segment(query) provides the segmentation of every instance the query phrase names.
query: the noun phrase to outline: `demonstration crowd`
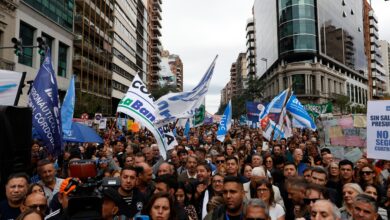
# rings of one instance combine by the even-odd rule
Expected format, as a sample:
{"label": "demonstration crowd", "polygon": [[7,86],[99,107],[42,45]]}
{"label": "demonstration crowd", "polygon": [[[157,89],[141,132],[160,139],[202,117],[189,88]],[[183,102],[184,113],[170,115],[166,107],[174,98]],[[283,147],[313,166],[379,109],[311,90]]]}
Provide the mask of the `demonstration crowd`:
{"label": "demonstration crowd", "polygon": [[70,219],[73,211],[68,202],[79,188],[74,183],[78,181],[69,176],[69,164],[78,160],[94,160],[97,168],[96,182],[107,177],[118,177],[121,183],[115,187],[101,187],[102,202],[101,207],[102,219],[187,219],[191,220],[202,219],[224,220],[253,219],[262,220],[325,219],[360,220],[388,219],[390,208],[390,161],[375,161],[362,156],[356,163],[346,160],[336,161],[329,148],[319,148],[320,141],[317,133],[309,130],[294,130],[293,137],[269,142],[263,138],[261,129],[254,129],[234,124],[222,143],[216,140],[217,125],[204,125],[190,130],[187,137],[182,130],[178,128],[176,138],[179,144],[168,153],[165,161],[162,156],[152,134],[145,129],[135,133],[116,130],[102,134],[106,141],[102,144],[68,144],[65,148],[65,152],[56,159],[45,153],[45,147],[35,140],[32,146],[32,164],[33,172],[30,177],[22,173],[14,173],[9,177],[5,189],[7,198],[0,202],[0,219]]}

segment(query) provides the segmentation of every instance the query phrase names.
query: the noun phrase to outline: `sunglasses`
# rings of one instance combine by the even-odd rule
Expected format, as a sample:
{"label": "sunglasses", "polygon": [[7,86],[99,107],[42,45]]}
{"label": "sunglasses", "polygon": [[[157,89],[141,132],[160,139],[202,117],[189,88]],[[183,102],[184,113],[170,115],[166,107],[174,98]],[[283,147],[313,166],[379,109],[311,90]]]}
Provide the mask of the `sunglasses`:
{"label": "sunglasses", "polygon": [[373,173],[373,171],[360,171],[360,175],[368,175]]}
{"label": "sunglasses", "polygon": [[314,203],[318,200],[320,199],[318,198],[314,198],[312,199],[306,198],[303,199],[305,205],[311,205],[309,204]]}
{"label": "sunglasses", "polygon": [[219,163],[225,163],[225,160],[216,160],[217,165]]}
{"label": "sunglasses", "polygon": [[40,204],[42,205],[36,204],[28,206],[28,207],[32,209],[36,210],[40,209],[38,210],[46,210],[47,206],[46,204]]}
{"label": "sunglasses", "polygon": [[265,220],[265,218],[244,218],[247,220]]}

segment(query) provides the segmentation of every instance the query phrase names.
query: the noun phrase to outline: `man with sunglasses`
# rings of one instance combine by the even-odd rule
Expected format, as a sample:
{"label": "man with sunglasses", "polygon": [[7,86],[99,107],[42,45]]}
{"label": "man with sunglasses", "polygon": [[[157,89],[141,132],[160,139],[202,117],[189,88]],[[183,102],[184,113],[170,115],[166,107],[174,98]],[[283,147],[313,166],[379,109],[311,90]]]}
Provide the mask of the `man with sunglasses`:
{"label": "man with sunglasses", "polygon": [[28,195],[27,195],[25,199],[20,208],[21,210],[21,212],[23,212],[29,209],[33,209],[39,212],[40,212],[44,217],[48,206],[47,205],[47,201],[46,197],[41,194],[37,193],[32,193]]}
{"label": "man with sunglasses", "polygon": [[218,154],[216,157],[214,164],[215,164],[217,168],[213,171],[212,175],[213,175],[218,171],[220,167],[225,166],[226,162],[225,156],[222,154]]}

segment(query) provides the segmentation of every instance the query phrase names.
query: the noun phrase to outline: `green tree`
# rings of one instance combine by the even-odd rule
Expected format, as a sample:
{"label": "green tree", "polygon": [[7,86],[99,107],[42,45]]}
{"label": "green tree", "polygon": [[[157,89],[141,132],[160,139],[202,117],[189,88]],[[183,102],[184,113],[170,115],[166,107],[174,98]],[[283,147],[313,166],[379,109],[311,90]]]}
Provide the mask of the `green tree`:
{"label": "green tree", "polygon": [[225,109],[227,105],[227,102],[226,104],[220,103],[220,105],[217,112],[214,114],[221,115],[223,114]]}
{"label": "green tree", "polygon": [[[343,114],[348,112],[348,108],[349,108],[351,104],[350,101],[350,97],[348,96],[343,95],[339,94],[335,94],[334,101],[334,105],[338,107],[340,109],[340,113]],[[347,110],[346,112],[343,110]]]}

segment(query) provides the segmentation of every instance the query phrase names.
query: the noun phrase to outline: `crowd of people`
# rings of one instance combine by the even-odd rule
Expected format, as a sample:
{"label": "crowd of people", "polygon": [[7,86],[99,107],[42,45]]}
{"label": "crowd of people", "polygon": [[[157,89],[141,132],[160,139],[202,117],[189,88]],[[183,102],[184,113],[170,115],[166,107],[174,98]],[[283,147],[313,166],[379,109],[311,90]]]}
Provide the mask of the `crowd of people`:
{"label": "crowd of people", "polygon": [[268,141],[263,137],[261,129],[253,129],[246,126],[233,125],[223,143],[216,140],[217,124],[192,128],[186,137],[182,129],[177,129],[176,138],[179,144],[168,152],[165,161],[160,153],[159,148],[150,132],[142,129],[138,133],[126,132],[115,129],[104,134],[105,144],[67,144],[64,153],[55,158],[46,153],[45,148],[39,141],[33,141],[31,164],[33,171],[29,176],[24,173],[14,173],[9,176],[5,189],[6,198],[0,202],[0,219],[70,219],[75,213],[71,204],[72,199],[79,189],[77,184],[84,180],[75,179],[69,168],[73,162],[83,160],[92,160],[96,166],[96,175],[93,179],[96,183],[103,179],[116,177],[120,180],[118,186],[101,186],[94,189],[101,194],[101,219],[148,219],[186,219],[191,220],[204,219],[231,220],[246,219],[283,220],[304,219],[363,220],[388,219],[390,208],[390,161],[373,160],[364,156],[354,163],[346,159],[337,161],[329,148],[321,147],[318,133],[308,130],[295,129],[292,138]]}

